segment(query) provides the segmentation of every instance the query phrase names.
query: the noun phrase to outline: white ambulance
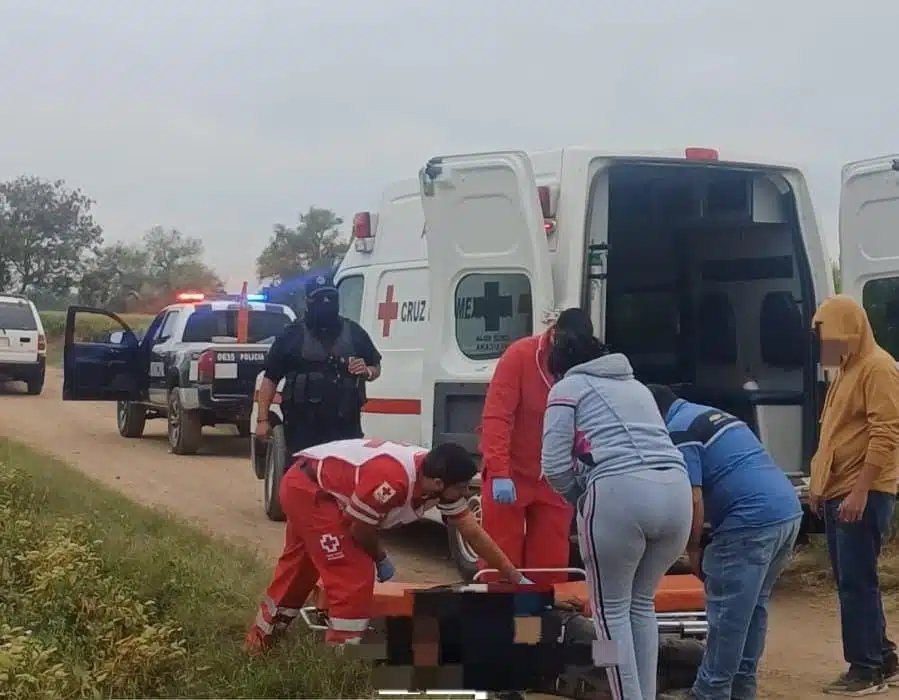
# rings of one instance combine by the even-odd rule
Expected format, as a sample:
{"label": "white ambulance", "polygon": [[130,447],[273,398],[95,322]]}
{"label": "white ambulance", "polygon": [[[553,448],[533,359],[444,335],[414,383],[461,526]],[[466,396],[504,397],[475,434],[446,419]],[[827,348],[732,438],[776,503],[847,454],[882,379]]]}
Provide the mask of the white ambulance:
{"label": "white ambulance", "polygon": [[[721,159],[713,149],[695,148],[669,155],[624,155],[582,147],[535,153],[497,152],[432,158],[415,179],[397,183],[386,189],[378,212],[355,215],[352,246],[337,273],[343,314],[365,326],[383,356],[381,379],[369,385],[363,425],[367,435],[430,446],[445,441],[460,442],[476,454],[481,406],[497,359],[513,340],[548,329],[559,311],[575,305],[589,310],[597,333],[613,350],[626,353],[642,381],[672,385],[685,397],[730,411],[751,425],[802,493],[817,440],[818,418],[825,387],[809,325],[817,304],[834,291],[831,269],[804,175],[794,167]],[[899,160],[886,157],[844,167],[840,227],[843,290],[865,300],[871,286],[899,276]],[[266,479],[266,503],[277,497],[268,458],[256,447],[256,475]],[[471,572],[474,556],[450,533],[451,552],[461,570]]]}

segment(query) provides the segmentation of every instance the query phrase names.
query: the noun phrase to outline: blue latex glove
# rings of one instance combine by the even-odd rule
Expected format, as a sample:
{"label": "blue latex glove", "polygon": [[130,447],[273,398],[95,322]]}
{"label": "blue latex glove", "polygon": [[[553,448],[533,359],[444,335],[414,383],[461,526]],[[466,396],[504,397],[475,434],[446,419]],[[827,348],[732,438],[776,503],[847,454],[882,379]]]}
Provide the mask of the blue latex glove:
{"label": "blue latex glove", "polygon": [[510,505],[516,501],[516,490],[513,480],[509,478],[497,478],[492,480],[492,493],[493,499],[496,503]]}
{"label": "blue latex glove", "polygon": [[523,575],[521,575],[520,579],[518,582],[519,585],[532,585],[535,583],[534,582]]}
{"label": "blue latex glove", "polygon": [[385,555],[381,560],[376,563],[377,577],[378,582],[385,582],[393,578],[396,572],[395,567],[389,557]]}

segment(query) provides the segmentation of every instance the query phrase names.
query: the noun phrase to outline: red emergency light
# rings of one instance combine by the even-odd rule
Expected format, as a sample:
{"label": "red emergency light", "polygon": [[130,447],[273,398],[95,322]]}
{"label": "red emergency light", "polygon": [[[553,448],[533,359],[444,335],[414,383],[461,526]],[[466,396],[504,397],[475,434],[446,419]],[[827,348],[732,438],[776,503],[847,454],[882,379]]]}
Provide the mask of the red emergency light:
{"label": "red emergency light", "polygon": [[354,215],[353,220],[352,234],[355,239],[367,239],[373,237],[371,216],[371,212],[359,212]]}
{"label": "red emergency light", "polygon": [[364,253],[372,253],[374,244],[374,233],[376,226],[376,216],[373,216],[371,212],[362,212],[356,213],[353,218],[352,234],[354,242],[354,247],[357,252]]}
{"label": "red emergency light", "polygon": [[689,160],[712,161],[717,161],[719,158],[719,152],[715,149],[699,147],[689,147],[685,149],[685,159]]}
{"label": "red emergency light", "polygon": [[556,224],[555,219],[555,201],[553,189],[549,186],[537,186],[538,196],[544,221],[544,231],[548,235],[554,232]]}
{"label": "red emergency light", "polygon": [[205,294],[197,292],[181,292],[176,295],[177,301],[182,302],[200,302],[205,300]]}

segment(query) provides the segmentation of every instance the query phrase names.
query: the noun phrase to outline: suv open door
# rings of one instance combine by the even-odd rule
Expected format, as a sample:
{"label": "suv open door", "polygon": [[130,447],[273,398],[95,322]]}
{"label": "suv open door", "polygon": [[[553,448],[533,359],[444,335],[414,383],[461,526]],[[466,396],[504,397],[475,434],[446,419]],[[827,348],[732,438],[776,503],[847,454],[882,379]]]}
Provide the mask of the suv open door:
{"label": "suv open door", "polygon": [[433,386],[434,401],[423,401],[422,420],[423,436],[433,432],[434,444],[452,439],[475,451],[475,432],[480,419],[482,400],[495,361],[513,340],[540,331],[551,318],[554,307],[552,276],[544,219],[533,168],[526,154],[519,152],[497,152],[433,158],[419,173],[426,234],[429,271],[430,330],[425,340],[423,379],[426,392]]}
{"label": "suv open door", "polygon": [[[147,352],[132,329],[115,314],[98,308],[75,306],[69,306],[67,314],[63,362],[64,373],[63,400],[122,401],[146,400],[148,385]],[[111,319],[121,327],[121,331],[112,333],[98,332],[104,337],[100,340],[91,339],[76,342],[76,316],[88,314],[101,316]]]}

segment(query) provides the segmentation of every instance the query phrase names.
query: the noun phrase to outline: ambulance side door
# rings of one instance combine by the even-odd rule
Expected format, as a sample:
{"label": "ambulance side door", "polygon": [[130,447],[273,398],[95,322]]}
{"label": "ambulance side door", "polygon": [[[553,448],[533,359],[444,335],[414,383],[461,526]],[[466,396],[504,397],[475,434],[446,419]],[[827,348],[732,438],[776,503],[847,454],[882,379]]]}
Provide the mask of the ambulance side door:
{"label": "ambulance side door", "polygon": [[851,163],[843,166],[839,223],[841,292],[851,296],[865,308],[879,344],[899,360],[899,153]]}
{"label": "ambulance side door", "polygon": [[484,395],[497,360],[512,341],[542,331],[553,321],[554,303],[549,249],[534,171],[528,156],[520,152],[496,152],[433,158],[420,170],[419,178],[425,222],[429,273],[430,328],[424,343],[422,423],[422,436],[432,435],[433,443],[456,441],[476,452],[476,435]]}

